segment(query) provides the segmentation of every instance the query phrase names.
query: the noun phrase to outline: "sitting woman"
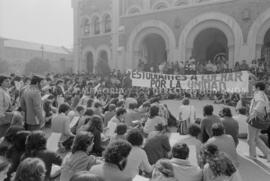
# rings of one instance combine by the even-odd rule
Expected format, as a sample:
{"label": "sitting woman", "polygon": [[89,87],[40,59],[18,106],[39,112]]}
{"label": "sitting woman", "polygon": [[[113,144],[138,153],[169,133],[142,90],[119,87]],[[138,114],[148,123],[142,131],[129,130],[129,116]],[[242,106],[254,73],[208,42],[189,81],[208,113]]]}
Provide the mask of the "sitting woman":
{"label": "sitting woman", "polygon": [[153,177],[149,180],[152,181],[177,181],[177,180],[174,175],[174,171],[172,163],[171,164],[170,160],[162,159],[155,164],[152,176]]}
{"label": "sitting woman", "polygon": [[65,181],[70,180],[70,179],[76,172],[83,171],[89,171],[92,166],[96,164],[96,160],[94,156],[88,156],[91,151],[92,151],[93,145],[93,140],[94,138],[92,134],[86,132],[82,132],[77,135],[76,136],[72,146],[72,149],[71,154],[69,154],[65,157],[63,161],[60,179],[60,181]]}

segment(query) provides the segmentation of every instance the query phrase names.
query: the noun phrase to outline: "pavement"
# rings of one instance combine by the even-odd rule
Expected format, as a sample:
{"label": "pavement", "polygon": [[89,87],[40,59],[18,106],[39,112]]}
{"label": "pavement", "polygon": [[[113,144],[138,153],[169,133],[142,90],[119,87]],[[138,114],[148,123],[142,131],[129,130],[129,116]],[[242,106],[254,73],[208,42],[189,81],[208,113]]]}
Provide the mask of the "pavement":
{"label": "pavement", "polygon": [[[238,153],[239,155],[239,159],[240,165],[239,170],[242,177],[243,181],[270,181],[270,163],[268,162],[264,159],[259,158],[255,161],[252,160],[247,157],[248,153],[248,145],[246,141],[247,140],[240,140],[240,142],[237,148]],[[218,104],[213,104],[213,101],[205,100],[199,101],[201,100],[192,100],[191,99],[190,104],[195,106],[196,112],[197,117],[202,118],[203,116],[203,108],[205,105],[212,104],[214,107],[214,113],[217,114],[224,107],[228,107],[230,106],[226,106]],[[180,106],[182,103],[181,101],[173,100],[167,100],[162,102],[168,105],[167,106],[172,113],[174,115],[177,117],[179,111],[178,110]],[[170,143],[172,144],[176,142],[178,141],[176,140],[182,139],[180,135],[176,133],[172,133],[170,139]],[[234,116],[235,114],[235,109],[234,107],[230,107]],[[262,154],[261,153],[258,149],[258,154]],[[193,159],[192,157],[191,160]]]}

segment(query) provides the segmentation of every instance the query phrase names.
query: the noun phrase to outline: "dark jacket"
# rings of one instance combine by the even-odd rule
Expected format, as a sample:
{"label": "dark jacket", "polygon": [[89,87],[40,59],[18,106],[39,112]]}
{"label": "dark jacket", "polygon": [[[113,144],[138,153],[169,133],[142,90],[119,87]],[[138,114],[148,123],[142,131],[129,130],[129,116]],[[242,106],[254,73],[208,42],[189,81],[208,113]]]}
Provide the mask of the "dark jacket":
{"label": "dark jacket", "polygon": [[202,135],[201,133],[202,139],[201,138],[202,143],[208,142],[207,141],[211,136],[212,138],[212,125],[215,123],[221,123],[220,119],[219,117],[215,115],[210,115],[212,116],[208,116],[204,118],[201,122],[201,127]]}

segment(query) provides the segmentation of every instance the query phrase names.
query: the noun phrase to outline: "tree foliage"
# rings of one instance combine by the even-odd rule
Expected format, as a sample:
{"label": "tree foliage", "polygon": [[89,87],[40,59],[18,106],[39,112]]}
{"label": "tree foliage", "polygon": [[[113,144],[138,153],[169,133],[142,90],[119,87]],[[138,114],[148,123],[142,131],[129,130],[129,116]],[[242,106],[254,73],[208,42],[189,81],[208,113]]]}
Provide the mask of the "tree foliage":
{"label": "tree foliage", "polygon": [[95,69],[95,72],[100,75],[103,76],[109,75],[110,71],[110,68],[107,61],[103,59],[99,59],[97,62]]}
{"label": "tree foliage", "polygon": [[24,70],[25,74],[29,74],[34,73],[43,74],[49,72],[50,72],[51,66],[49,60],[45,60],[41,58],[34,58],[32,59],[28,62],[25,64],[25,68]]}

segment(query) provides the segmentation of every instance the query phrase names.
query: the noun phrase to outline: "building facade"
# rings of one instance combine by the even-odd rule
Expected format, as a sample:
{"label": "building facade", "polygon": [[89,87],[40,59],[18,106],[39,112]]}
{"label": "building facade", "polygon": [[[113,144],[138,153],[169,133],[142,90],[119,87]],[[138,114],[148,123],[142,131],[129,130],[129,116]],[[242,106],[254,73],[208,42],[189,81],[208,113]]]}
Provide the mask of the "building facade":
{"label": "building facade", "polygon": [[198,61],[214,60],[221,56],[227,60],[230,67],[234,66],[236,62],[240,62],[245,59],[249,64],[254,59],[264,58],[269,59],[270,36],[270,0],[73,0],[72,5],[74,12],[74,70],[78,72],[93,72],[97,62],[103,59],[107,61],[111,68],[123,70],[136,68],[139,60],[150,62],[157,65],[165,61],[171,62],[188,60],[191,56]]}
{"label": "building facade", "polygon": [[72,72],[73,60],[72,62],[73,56],[72,51],[64,47],[60,47],[30,42],[18,40],[9,39],[0,37],[0,60],[9,63],[9,70],[6,71],[9,72],[20,74],[24,73],[25,64],[29,61],[34,58],[41,58],[49,61],[52,69],[47,71],[49,72],[51,71],[57,73]]}

